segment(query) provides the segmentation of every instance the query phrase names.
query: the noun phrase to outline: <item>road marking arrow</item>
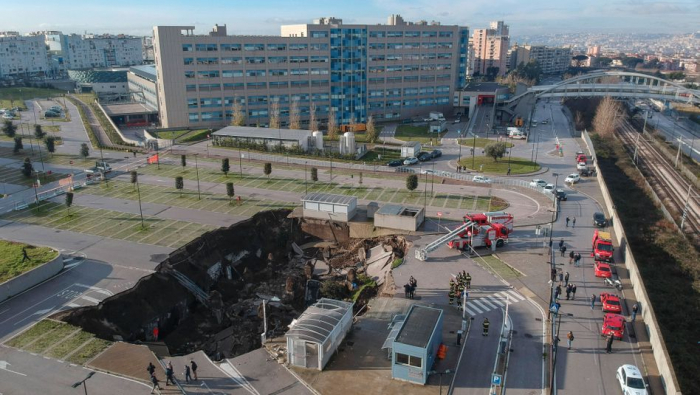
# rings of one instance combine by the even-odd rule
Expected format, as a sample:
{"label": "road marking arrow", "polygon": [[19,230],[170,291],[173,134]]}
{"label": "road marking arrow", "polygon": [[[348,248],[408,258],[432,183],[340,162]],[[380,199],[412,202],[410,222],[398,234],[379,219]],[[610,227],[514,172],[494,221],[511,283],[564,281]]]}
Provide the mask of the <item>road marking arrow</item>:
{"label": "road marking arrow", "polygon": [[0,361],[0,370],[4,370],[9,372],[23,376],[26,376],[26,374],[24,374],[7,369],[8,365],[9,367],[10,365],[8,362],[4,361]]}

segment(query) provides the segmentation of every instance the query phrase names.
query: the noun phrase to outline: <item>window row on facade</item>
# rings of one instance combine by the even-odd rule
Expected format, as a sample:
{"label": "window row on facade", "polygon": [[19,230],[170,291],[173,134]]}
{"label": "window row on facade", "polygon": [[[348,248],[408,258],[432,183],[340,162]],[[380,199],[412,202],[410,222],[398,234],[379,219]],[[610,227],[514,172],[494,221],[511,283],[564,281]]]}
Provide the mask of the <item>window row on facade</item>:
{"label": "window row on facade", "polygon": [[385,37],[389,38],[408,37],[422,37],[426,38],[437,37],[441,37],[446,38],[453,37],[453,31],[395,31],[392,30],[386,31],[373,30],[369,32],[369,38],[381,38]]}
{"label": "window row on facade", "polygon": [[370,50],[385,50],[414,49],[452,49],[455,43],[451,42],[412,42],[392,43],[376,42],[372,42],[367,45]]}
{"label": "window row on facade", "polygon": [[185,78],[190,79],[195,78],[202,79],[215,78],[258,77],[273,76],[271,77],[290,76],[313,75],[328,75],[330,71],[326,68],[298,68],[294,69],[280,69],[258,70],[220,70],[198,71],[189,70],[184,72]]}
{"label": "window row on facade", "polygon": [[304,93],[299,94],[285,95],[263,95],[235,96],[217,97],[187,98],[188,109],[197,108],[228,107],[233,106],[235,102],[244,105],[254,106],[261,105],[266,106],[271,103],[288,104],[294,102],[300,103],[319,102],[329,101],[331,96],[327,93],[314,93],[312,94]]}
{"label": "window row on facade", "polygon": [[424,64],[420,65],[416,64],[410,65],[403,65],[381,66],[369,66],[368,70],[370,74],[371,73],[398,72],[424,71],[445,70],[452,70],[452,64],[447,63],[445,64]]}
{"label": "window row on facade", "polygon": [[206,65],[229,64],[262,64],[269,63],[273,64],[288,63],[327,63],[330,61],[329,56],[273,56],[267,57],[255,56],[253,57],[196,57],[198,58],[187,57],[183,59],[184,65]]}
{"label": "window row on facade", "polygon": [[314,51],[327,51],[330,45],[326,43],[272,43],[264,44],[260,43],[242,44],[224,44],[211,43],[203,44],[193,44],[187,43],[182,45],[182,50],[185,52],[199,51],[200,52],[220,52],[247,51],[303,51],[307,50]]}
{"label": "window row on facade", "polygon": [[395,77],[391,77],[369,78],[367,82],[371,85],[385,84],[410,83],[424,82],[447,81],[451,80],[454,77],[450,74],[439,74],[437,75],[427,75],[413,76]]}
{"label": "window row on facade", "polygon": [[371,110],[387,108],[407,108],[440,105],[446,105],[450,103],[449,97],[429,97],[427,98],[398,100],[376,101],[370,101],[368,107]]}
{"label": "window row on facade", "polygon": [[430,86],[428,87],[409,87],[403,88],[375,89],[370,89],[368,92],[368,97],[372,98],[391,97],[409,96],[439,93],[450,93],[450,86],[438,86],[434,87]]}

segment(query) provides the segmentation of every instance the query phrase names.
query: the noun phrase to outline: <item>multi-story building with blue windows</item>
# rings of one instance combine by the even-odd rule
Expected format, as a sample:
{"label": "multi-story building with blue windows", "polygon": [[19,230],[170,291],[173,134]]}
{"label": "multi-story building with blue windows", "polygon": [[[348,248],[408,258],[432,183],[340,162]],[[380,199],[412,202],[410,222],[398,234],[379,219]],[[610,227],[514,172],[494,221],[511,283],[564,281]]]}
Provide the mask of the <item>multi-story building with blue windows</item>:
{"label": "multi-story building with blue windows", "polygon": [[154,47],[161,122],[163,127],[220,126],[230,123],[235,101],[241,105],[248,125],[268,125],[273,103],[278,106],[282,125],[286,125],[293,107],[298,108],[302,124],[307,124],[313,107],[317,119],[322,126],[333,111],[339,124],[365,122],[371,114],[377,122],[396,120],[427,114],[431,111],[449,111],[454,90],[465,85],[469,31],[467,27],[441,25],[437,23],[406,23],[399,15],[392,15],[386,25],[344,25],[340,19],[320,18],[312,24],[281,26],[281,36],[228,36],[225,26],[217,26],[207,35],[195,35],[193,26],[158,26],[154,28]]}

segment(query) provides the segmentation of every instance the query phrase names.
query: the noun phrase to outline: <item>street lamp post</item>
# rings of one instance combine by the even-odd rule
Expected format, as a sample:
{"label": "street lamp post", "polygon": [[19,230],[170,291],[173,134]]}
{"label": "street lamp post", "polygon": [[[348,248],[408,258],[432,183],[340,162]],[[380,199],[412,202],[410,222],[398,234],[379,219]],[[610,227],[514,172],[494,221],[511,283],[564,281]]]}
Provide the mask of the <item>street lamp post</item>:
{"label": "street lamp post", "polygon": [[443,372],[434,371],[429,371],[428,374],[438,374],[439,376],[439,391],[440,395],[442,395],[442,377],[443,375],[453,373],[453,371],[449,369],[448,369]]}
{"label": "street lamp post", "polygon": [[239,144],[239,167],[240,177],[242,180],[242,163],[241,148]]}
{"label": "street lamp post", "polygon": [[305,194],[309,195],[308,194],[308,190],[307,177],[307,161],[305,161]]}
{"label": "street lamp post", "polygon": [[198,200],[201,200],[200,183],[198,173],[198,163],[197,159],[198,157],[198,153],[196,153],[194,154],[195,158],[196,175],[197,179],[198,196]]}
{"label": "street lamp post", "polygon": [[459,147],[459,154],[458,163],[457,161],[458,167],[461,160],[461,150],[462,152],[461,144],[459,142],[461,135],[461,130],[458,129],[457,131],[458,135],[458,139],[457,140]]}
{"label": "street lamp post", "polygon": [[473,134],[474,137],[473,138],[472,156],[472,169],[475,169],[475,150],[476,134]]}
{"label": "street lamp post", "polygon": [[84,389],[85,395],[87,395],[86,382],[88,380],[97,372],[91,371],[92,372],[88,373],[87,377],[84,379],[71,385],[72,388],[77,388],[81,386],[82,385]]}

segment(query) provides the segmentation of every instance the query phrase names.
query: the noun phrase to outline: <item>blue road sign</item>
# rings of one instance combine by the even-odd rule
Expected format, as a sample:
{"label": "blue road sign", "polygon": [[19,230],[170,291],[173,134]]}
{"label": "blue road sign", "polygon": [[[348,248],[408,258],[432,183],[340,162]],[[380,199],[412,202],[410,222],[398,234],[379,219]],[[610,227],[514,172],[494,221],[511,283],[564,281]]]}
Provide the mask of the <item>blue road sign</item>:
{"label": "blue road sign", "polygon": [[499,385],[499,387],[502,383],[502,376],[498,374],[493,374],[492,377],[492,385]]}

